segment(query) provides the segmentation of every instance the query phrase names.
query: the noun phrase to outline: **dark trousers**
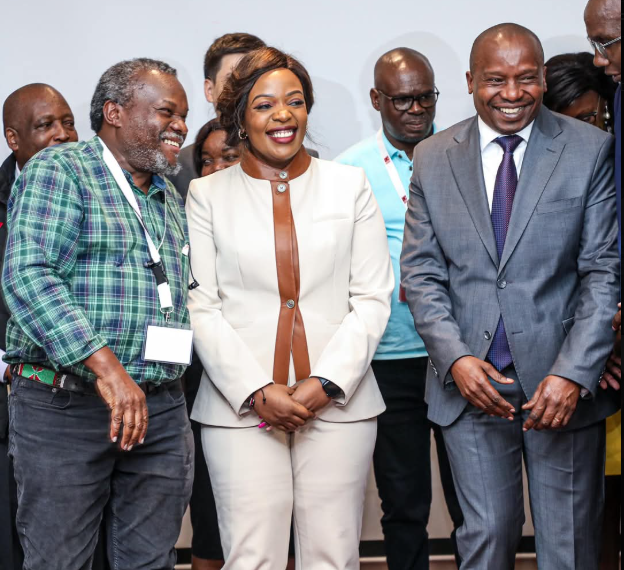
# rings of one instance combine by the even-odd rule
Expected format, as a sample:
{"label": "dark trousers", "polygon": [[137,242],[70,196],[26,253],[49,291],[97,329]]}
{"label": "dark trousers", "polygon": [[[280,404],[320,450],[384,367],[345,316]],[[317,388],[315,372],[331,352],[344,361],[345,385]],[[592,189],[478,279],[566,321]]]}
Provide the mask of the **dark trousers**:
{"label": "dark trousers", "polygon": [[431,432],[435,429],[441,476],[447,504],[456,530],[464,524],[441,431],[430,423],[427,417],[428,409],[425,400],[425,390],[428,359],[419,359],[388,361],[373,361],[373,368],[388,410],[379,418],[377,443],[374,458],[375,473],[384,515],[382,520],[389,570],[425,570],[429,568],[429,538],[427,530],[430,517],[432,498],[431,452]]}
{"label": "dark trousers", "polygon": [[6,384],[0,383],[0,570],[21,570],[23,566],[23,555],[16,528],[15,521],[17,506],[17,491],[13,471],[12,462],[8,455],[8,412],[7,389]]}
{"label": "dark trousers", "polygon": [[175,547],[190,496],[193,478],[194,446],[183,393],[180,385],[172,384],[148,396],[149,426],[146,442],[127,454],[109,441],[110,413],[100,397],[73,393],[51,388],[19,377],[14,382],[10,402],[10,452],[13,457],[19,498],[17,525],[25,556],[24,570],[90,570],[102,520],[106,521],[107,548],[110,565],[115,570],[173,570],[176,560]]}

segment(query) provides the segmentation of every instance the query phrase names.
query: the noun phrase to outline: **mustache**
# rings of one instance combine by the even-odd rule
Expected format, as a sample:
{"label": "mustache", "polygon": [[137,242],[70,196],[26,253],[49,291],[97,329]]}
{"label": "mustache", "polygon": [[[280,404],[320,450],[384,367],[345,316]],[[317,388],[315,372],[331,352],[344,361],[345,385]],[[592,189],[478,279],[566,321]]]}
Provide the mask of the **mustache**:
{"label": "mustache", "polygon": [[176,133],[167,131],[160,134],[160,141],[169,140],[179,143],[181,146],[185,141],[185,137]]}

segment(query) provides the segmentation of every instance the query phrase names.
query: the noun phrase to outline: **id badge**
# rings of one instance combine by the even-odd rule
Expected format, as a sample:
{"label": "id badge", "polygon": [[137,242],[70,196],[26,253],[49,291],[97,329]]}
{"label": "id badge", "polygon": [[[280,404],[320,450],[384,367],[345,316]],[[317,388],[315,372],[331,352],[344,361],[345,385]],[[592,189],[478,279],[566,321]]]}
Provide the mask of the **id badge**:
{"label": "id badge", "polygon": [[402,285],[400,286],[399,295],[399,302],[403,304],[409,303],[408,302],[406,291]]}
{"label": "id badge", "polygon": [[170,326],[163,326],[155,324],[148,324],[146,327],[143,354],[143,360],[147,362],[186,366],[190,366],[192,362],[193,350],[193,332],[190,328]]}

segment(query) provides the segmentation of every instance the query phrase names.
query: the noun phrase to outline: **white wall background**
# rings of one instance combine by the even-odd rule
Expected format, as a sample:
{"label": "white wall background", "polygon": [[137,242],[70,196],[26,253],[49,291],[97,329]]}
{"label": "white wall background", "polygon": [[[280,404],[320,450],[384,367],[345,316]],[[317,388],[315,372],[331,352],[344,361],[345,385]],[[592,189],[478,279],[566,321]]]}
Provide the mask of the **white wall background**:
{"label": "white wall background", "polygon": [[[448,127],[474,112],[463,80],[473,39],[490,25],[512,20],[530,27],[544,39],[548,57],[564,51],[587,50],[582,13],[587,0],[525,0],[522,4],[483,0],[193,0],[109,0],[101,3],[90,0],[0,0],[2,31],[0,38],[0,102],[21,85],[33,82],[49,82],[66,96],[76,115],[80,137],[91,138],[88,117],[89,102],[98,79],[106,68],[123,59],[145,56],[166,60],[177,68],[190,99],[190,139],[210,116],[211,111],[203,96],[203,55],[214,38],[230,31],[246,31],[259,35],[268,43],[289,51],[303,60],[315,81],[318,104],[313,113],[312,131],[324,158],[331,158],[378,128],[378,118],[368,100],[374,62],[384,51],[403,45],[420,50],[429,56],[438,74],[438,86],[442,93],[438,117],[439,127]],[[9,152],[2,138],[0,142],[0,158]]]}
{"label": "white wall background", "polygon": [[[165,60],[176,67],[190,98],[190,140],[213,112],[203,98],[203,55],[214,38],[231,31],[247,31],[260,36],[268,43],[288,51],[303,60],[314,79],[318,103],[313,113],[312,132],[322,156],[329,159],[379,128],[378,115],[371,109],[368,94],[375,60],[393,47],[408,46],[428,54],[437,72],[437,81],[441,94],[437,124],[444,129],[475,112],[464,82],[470,48],[475,36],[492,25],[511,20],[530,27],[543,39],[548,57],[567,51],[583,51],[588,48],[583,21],[584,0],[525,0],[522,4],[484,0],[240,0],[110,0],[100,3],[89,0],[0,0],[2,31],[0,38],[0,103],[15,89],[31,82],[51,83],[65,95],[74,111],[81,138],[91,138],[88,117],[90,99],[98,79],[107,67],[123,59],[144,56]],[[431,529],[433,537],[449,537],[449,523],[437,481]],[[370,486],[364,539],[380,539],[379,512],[374,485]],[[0,159],[9,154],[3,138],[0,142]],[[187,531],[181,544],[188,544]]]}

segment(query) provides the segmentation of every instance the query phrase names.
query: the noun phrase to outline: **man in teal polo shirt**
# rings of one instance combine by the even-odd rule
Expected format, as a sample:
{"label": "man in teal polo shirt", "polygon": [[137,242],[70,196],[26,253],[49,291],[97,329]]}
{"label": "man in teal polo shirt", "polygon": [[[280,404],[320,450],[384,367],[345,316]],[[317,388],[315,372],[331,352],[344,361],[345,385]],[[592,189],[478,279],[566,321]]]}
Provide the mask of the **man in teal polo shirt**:
{"label": "man in teal polo shirt", "polygon": [[[373,368],[387,405],[387,411],[379,420],[379,432],[375,455],[375,471],[384,514],[382,521],[385,538],[389,570],[429,570],[428,526],[432,497],[430,449],[432,424],[428,422],[425,392],[428,357],[424,343],[415,330],[414,321],[400,286],[400,263],[414,147],[434,133],[434,123],[439,93],[435,85],[435,75],[429,60],[421,54],[408,48],[400,48],[383,55],[375,66],[375,87],[371,91],[372,106],[381,114],[383,126],[379,132],[348,150],[336,160],[341,163],[364,168],[384,217],[397,286],[392,299],[392,316],[373,363]],[[442,477],[448,506],[456,529],[463,522],[442,437],[438,430],[436,434]]]}

